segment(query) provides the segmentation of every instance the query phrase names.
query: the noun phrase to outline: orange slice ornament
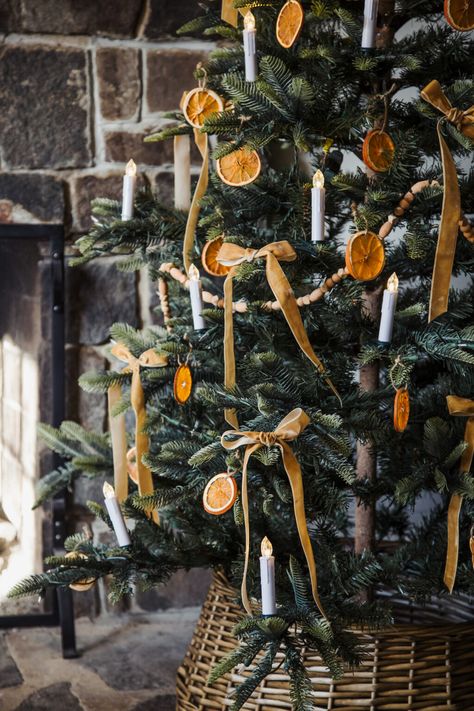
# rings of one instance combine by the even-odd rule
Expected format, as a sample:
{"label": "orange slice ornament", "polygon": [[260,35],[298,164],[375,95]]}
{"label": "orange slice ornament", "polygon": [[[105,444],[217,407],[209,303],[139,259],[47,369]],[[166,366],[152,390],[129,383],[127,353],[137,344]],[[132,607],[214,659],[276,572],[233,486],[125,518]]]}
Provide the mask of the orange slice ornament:
{"label": "orange slice ornament", "polygon": [[244,186],[253,182],[259,176],[261,169],[261,163],[259,155],[256,151],[245,148],[240,148],[218,159],[216,165],[217,173],[222,181],[229,186],[238,187]]}
{"label": "orange slice ornament", "polygon": [[207,484],[203,494],[203,505],[206,512],[212,515],[220,515],[226,513],[234,505],[238,491],[236,482],[233,476],[227,472],[215,475]]}
{"label": "orange slice ornament", "polygon": [[382,130],[374,129],[368,132],[363,142],[362,151],[362,158],[367,167],[373,171],[379,173],[387,172],[392,164],[395,153],[395,145],[389,134]]}
{"label": "orange slice ornament", "polygon": [[192,391],[193,381],[192,372],[190,368],[187,364],[182,364],[177,369],[174,380],[174,396],[179,405],[184,405],[190,397]]}
{"label": "orange slice ornament", "polygon": [[444,13],[446,21],[455,29],[464,32],[469,31],[474,29],[474,0],[445,0],[444,5]]}
{"label": "orange slice ornament", "polygon": [[[69,587],[71,589],[78,592],[85,592],[91,589],[96,582],[95,578],[91,577],[80,580],[70,584]],[[66,554],[64,558],[72,560],[77,560],[82,559],[87,560],[87,555],[76,551],[73,551]]]}
{"label": "orange slice ornament", "polygon": [[222,236],[207,242],[203,249],[201,260],[204,268],[206,272],[213,276],[222,277],[226,276],[231,268],[231,267],[220,264],[217,259],[217,256],[224,240]]}
{"label": "orange slice ornament", "polygon": [[276,26],[276,38],[281,46],[288,49],[295,43],[298,38],[302,28],[304,19],[304,12],[299,0],[288,0],[282,8],[279,14]]}
{"label": "orange slice ornament", "polygon": [[186,96],[183,105],[183,112],[186,119],[190,125],[194,128],[200,129],[203,125],[206,119],[213,114],[224,110],[224,103],[220,96],[215,92],[203,86],[191,90]]}
{"label": "orange slice ornament", "polygon": [[410,412],[410,402],[408,390],[405,386],[404,388],[397,389],[394,401],[394,405],[393,418],[395,431],[399,433],[403,432],[406,428],[408,424]]}
{"label": "orange slice ornament", "polygon": [[382,240],[374,233],[369,231],[361,231],[356,233],[350,238],[346,248],[345,263],[347,269],[352,277],[360,281],[370,281],[378,277],[384,268],[385,260],[385,253]]}

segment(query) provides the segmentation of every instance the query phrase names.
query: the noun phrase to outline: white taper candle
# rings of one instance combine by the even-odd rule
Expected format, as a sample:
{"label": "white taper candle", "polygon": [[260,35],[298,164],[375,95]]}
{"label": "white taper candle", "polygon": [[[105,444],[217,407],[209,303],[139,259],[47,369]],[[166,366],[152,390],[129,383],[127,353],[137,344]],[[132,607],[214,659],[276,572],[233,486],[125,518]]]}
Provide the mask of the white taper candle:
{"label": "white taper candle", "polygon": [[105,482],[103,488],[104,498],[104,502],[117,538],[118,545],[122,548],[131,544],[130,538],[120,506],[113,487],[107,482]]}
{"label": "white taper candle", "polygon": [[325,197],[324,176],[321,170],[317,170],[313,179],[313,187],[311,191],[312,203],[312,229],[311,242],[319,242],[324,241],[325,237],[324,223],[325,215]]}
{"label": "white taper candle", "polygon": [[122,221],[127,221],[133,218],[135,189],[136,183],[136,177],[137,169],[134,161],[130,160],[127,164],[123,181],[122,212]]}
{"label": "white taper candle", "polygon": [[192,264],[189,270],[189,289],[191,302],[194,330],[201,330],[206,328],[206,323],[202,315],[202,311],[204,307],[202,296],[202,286],[199,276],[199,270]]}
{"label": "white taper candle", "polygon": [[272,554],[273,550],[271,543],[267,537],[262,540],[261,549],[260,565],[261,585],[262,615],[266,615],[270,616],[276,614],[275,570],[275,558]]}
{"label": "white taper candle", "polygon": [[378,0],[365,0],[363,29],[361,47],[365,49],[375,48],[376,30],[377,26],[378,4]]}
{"label": "white taper candle", "polygon": [[176,136],[174,142],[174,205],[177,210],[181,210],[188,211],[191,204],[191,188],[190,155],[191,149],[190,138],[187,134],[180,136]]}
{"label": "white taper candle", "polygon": [[252,12],[249,10],[244,17],[244,24],[243,37],[245,61],[245,77],[247,82],[254,82],[257,77],[257,62],[256,39],[255,18]]}
{"label": "white taper candle", "polygon": [[387,287],[384,291],[383,298],[379,331],[378,339],[380,343],[390,343],[392,339],[393,326],[394,322],[394,318],[398,297],[398,276],[393,272],[387,283]]}

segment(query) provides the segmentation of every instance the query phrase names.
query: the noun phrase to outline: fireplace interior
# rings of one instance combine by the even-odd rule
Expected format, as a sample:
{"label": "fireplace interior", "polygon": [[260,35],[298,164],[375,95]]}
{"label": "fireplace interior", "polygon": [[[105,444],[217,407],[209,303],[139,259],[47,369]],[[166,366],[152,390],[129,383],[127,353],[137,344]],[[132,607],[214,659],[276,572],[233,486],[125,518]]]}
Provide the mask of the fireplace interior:
{"label": "fireplace interior", "polygon": [[48,506],[33,510],[36,481],[53,466],[53,457],[42,445],[37,436],[37,425],[39,421],[54,423],[55,378],[62,378],[63,374],[54,371],[53,321],[55,312],[54,260],[52,255],[51,240],[40,231],[40,237],[23,237],[20,228],[7,237],[3,236],[6,227],[0,227],[0,615],[20,614],[43,611],[43,604],[31,598],[12,601],[6,598],[9,589],[22,578],[42,569],[42,560],[45,554],[51,553],[54,533],[52,507]]}

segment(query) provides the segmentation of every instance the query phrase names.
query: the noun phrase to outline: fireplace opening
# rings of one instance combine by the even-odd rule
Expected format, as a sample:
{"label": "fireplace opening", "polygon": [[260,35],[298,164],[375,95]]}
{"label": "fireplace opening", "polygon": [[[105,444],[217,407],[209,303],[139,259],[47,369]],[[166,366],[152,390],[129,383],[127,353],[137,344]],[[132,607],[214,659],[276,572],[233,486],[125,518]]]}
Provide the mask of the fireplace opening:
{"label": "fireplace opening", "polygon": [[62,252],[58,271],[59,252],[55,254],[47,228],[34,225],[31,229],[0,225],[0,615],[41,613],[45,611],[44,603],[29,597],[18,600],[7,600],[7,593],[15,583],[41,569],[44,556],[52,553],[55,533],[54,507],[50,505],[33,509],[37,480],[55,465],[53,456],[42,444],[37,435],[37,426],[40,421],[56,424],[61,416],[58,399],[63,393],[64,363],[56,358],[65,341],[58,345],[57,316],[62,317],[62,309],[58,302],[58,279],[62,273]]}

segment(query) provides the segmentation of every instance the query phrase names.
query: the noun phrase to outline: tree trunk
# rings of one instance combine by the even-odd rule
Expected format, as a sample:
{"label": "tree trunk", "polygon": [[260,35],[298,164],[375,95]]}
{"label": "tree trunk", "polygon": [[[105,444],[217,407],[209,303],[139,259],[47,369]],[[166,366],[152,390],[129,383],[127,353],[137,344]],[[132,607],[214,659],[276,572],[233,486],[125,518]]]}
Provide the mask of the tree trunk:
{"label": "tree trunk", "polygon": [[[375,497],[369,501],[363,502],[358,498],[356,502],[355,519],[355,553],[359,554],[366,550],[373,551],[375,546],[376,504]],[[357,442],[357,457],[356,470],[357,478],[361,480],[367,479],[371,482],[375,481],[377,461],[373,441],[369,438],[365,443]],[[378,48],[385,48],[391,45],[393,37],[390,27],[385,24],[386,20],[390,21],[394,12],[395,0],[381,0],[379,6],[379,21],[382,17],[382,28],[379,27],[376,44]],[[365,313],[374,323],[378,323],[380,316],[382,293],[382,287],[371,291],[365,290],[362,309]],[[360,390],[364,392],[374,392],[379,387],[379,363],[368,365],[360,368]],[[370,597],[369,590],[366,597]],[[382,89],[381,85],[378,90]]]}
{"label": "tree trunk", "polygon": [[[355,552],[359,554],[366,549],[373,550],[375,541],[375,523],[376,518],[375,505],[375,498],[368,502],[363,502],[357,498],[355,514]],[[365,443],[357,442],[357,456],[356,473],[358,479],[368,479],[373,482],[376,477],[376,454],[372,440],[369,438]],[[364,392],[373,392],[379,387],[379,363],[360,367],[360,390]],[[365,291],[364,296],[363,309],[365,313],[373,322],[377,323],[380,313],[382,288],[372,291]]]}

